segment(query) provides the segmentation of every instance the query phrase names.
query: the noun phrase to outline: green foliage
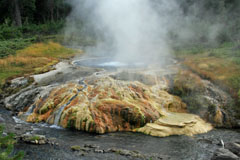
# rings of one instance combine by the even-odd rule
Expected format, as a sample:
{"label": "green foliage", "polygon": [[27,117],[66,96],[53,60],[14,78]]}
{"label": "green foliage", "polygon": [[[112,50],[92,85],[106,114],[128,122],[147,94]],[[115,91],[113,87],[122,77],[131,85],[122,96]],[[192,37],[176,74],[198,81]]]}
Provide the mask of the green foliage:
{"label": "green foliage", "polygon": [[60,20],[62,21],[52,22],[47,22],[43,24],[39,25],[35,24],[22,25],[24,26],[21,28],[22,33],[26,36],[29,36],[39,34],[44,35],[55,34],[59,32],[64,26],[64,21]]}
{"label": "green foliage", "polygon": [[[12,26],[8,24],[4,24],[0,25],[0,40],[6,40],[20,38],[26,38],[35,36],[40,35],[48,35],[57,34],[64,26],[64,21],[60,20],[62,21],[53,22],[49,22],[42,24],[39,25],[35,24],[31,24],[23,25],[22,27],[18,27]],[[7,21],[9,20],[5,20]],[[9,22],[5,22],[7,23]]]}
{"label": "green foliage", "polygon": [[13,149],[14,149],[14,145],[16,142],[14,139],[14,134],[9,134],[5,136],[3,133],[4,127],[2,126],[0,126],[0,159],[3,160],[19,160],[23,159],[24,155],[24,153],[23,152],[19,152],[15,155],[12,155]]}
{"label": "green foliage", "polygon": [[5,24],[3,25],[1,25],[0,28],[0,40],[5,40],[10,39],[17,38],[22,36],[22,32],[21,31],[18,27],[12,26],[11,27]]}
{"label": "green foliage", "polygon": [[[70,11],[70,7],[66,1],[64,0],[19,0],[19,6],[21,14],[21,17],[23,24],[36,23],[45,23],[48,21],[58,21],[65,18],[69,13]],[[12,0],[0,0],[0,15],[1,15],[0,19],[0,23],[4,22],[6,18],[10,18],[14,23],[14,16],[13,18],[14,12],[14,1]]]}
{"label": "green foliage", "polygon": [[33,38],[29,38],[23,39],[22,38],[9,40],[0,41],[0,58],[6,57],[6,56],[10,55],[15,54],[16,50],[22,49],[26,47],[36,41],[36,39],[34,36]]}

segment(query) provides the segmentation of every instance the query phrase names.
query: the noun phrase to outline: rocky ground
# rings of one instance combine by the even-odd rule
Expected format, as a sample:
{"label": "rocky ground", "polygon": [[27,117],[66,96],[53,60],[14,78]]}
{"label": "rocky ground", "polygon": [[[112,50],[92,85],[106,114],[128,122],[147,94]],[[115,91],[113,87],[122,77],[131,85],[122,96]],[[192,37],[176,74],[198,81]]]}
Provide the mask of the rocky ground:
{"label": "rocky ground", "polygon": [[[12,80],[7,86],[7,90],[12,92],[11,96],[1,95],[7,97],[1,100],[1,106],[11,110],[11,112],[1,109],[1,115],[0,119],[6,126],[6,132],[15,132],[20,143],[16,149],[24,149],[28,153],[26,157],[30,160],[35,151],[44,152],[56,152],[50,157],[65,157],[64,159],[88,158],[93,159],[97,157],[101,159],[112,157],[119,159],[176,159],[170,154],[159,154],[163,152],[158,150],[154,152],[142,149],[137,150],[123,146],[112,147],[112,145],[103,146],[101,141],[95,140],[101,145],[84,143],[76,144],[73,143],[77,136],[73,133],[74,136],[68,135],[61,140],[53,132],[60,134],[68,134],[68,131],[51,130],[51,127],[61,126],[61,127],[96,133],[101,133],[121,131],[127,131],[140,132],[151,135],[163,137],[171,135],[192,135],[209,131],[213,128],[208,122],[217,127],[235,127],[239,125],[235,119],[231,107],[226,108],[232,100],[228,94],[208,81],[202,79],[194,73],[187,73],[188,78],[183,80],[182,77],[186,76],[186,71],[179,71],[179,66],[175,64],[163,67],[156,66],[145,69],[139,69],[135,68],[130,70],[121,69],[107,70],[103,68],[86,67],[74,65],[68,62],[62,62],[57,65],[55,70],[40,75],[36,75],[31,78],[20,78]],[[201,153],[197,153],[198,159],[208,158],[213,155],[213,151],[221,146],[221,134],[220,138],[215,138],[214,142],[211,140],[203,138],[204,144],[199,147],[194,147],[198,150],[205,150],[204,145],[208,143],[213,147],[210,152],[201,157]],[[236,151],[227,147],[224,149],[218,149],[212,157],[216,159],[222,156],[240,156],[234,155]],[[231,140],[223,139],[227,146],[238,146],[238,142],[233,139],[239,136],[238,132],[233,131]],[[116,144],[120,141],[105,135],[112,140],[111,144]],[[18,114],[17,123],[13,121],[12,116]],[[41,127],[42,123],[49,123],[48,127]],[[199,141],[195,139],[193,146],[198,145]],[[86,134],[79,131],[79,138]],[[45,146],[50,146],[51,149],[47,151]],[[153,142],[154,146],[163,144]],[[140,143],[136,140],[135,142],[139,148]],[[42,147],[34,147],[39,144]],[[63,150],[67,152],[59,154]],[[72,141],[67,143],[63,140]],[[191,138],[187,138],[188,143]],[[41,157],[36,157],[36,159],[41,159]],[[193,153],[191,157],[197,154]],[[217,131],[213,131],[214,135]],[[131,138],[132,135],[126,138]],[[195,115],[189,113],[195,113]]]}

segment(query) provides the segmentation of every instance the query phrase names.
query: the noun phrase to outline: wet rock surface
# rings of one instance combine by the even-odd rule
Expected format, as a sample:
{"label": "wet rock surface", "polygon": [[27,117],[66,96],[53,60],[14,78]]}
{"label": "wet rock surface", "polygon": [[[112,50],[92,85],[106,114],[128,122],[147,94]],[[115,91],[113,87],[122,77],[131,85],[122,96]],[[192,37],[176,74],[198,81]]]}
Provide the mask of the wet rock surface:
{"label": "wet rock surface", "polygon": [[219,149],[217,149],[214,154],[212,158],[210,159],[213,160],[239,160],[239,157],[227,149],[221,148]]}
{"label": "wet rock surface", "polygon": [[230,142],[225,144],[225,148],[232,152],[233,153],[240,157],[240,143],[238,142]]}
{"label": "wet rock surface", "polygon": [[107,155],[108,154],[114,154],[128,158],[135,159],[148,159],[152,158],[157,159],[162,159],[164,158],[160,156],[162,155],[152,154],[147,154],[145,155],[141,153],[138,151],[133,151],[125,149],[116,148],[112,148],[104,149],[99,146],[86,144],[82,147],[83,146],[71,146],[71,150],[82,156],[86,156],[88,154],[92,153],[103,154]]}

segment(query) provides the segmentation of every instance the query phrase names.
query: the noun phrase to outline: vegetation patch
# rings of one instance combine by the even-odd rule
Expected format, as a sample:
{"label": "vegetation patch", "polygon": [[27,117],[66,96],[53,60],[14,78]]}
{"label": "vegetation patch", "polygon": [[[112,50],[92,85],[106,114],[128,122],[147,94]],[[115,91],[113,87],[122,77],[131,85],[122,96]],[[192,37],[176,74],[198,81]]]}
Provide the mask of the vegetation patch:
{"label": "vegetation patch", "polygon": [[15,55],[11,55],[7,57],[0,59],[0,83],[2,84],[5,80],[9,78],[13,78],[19,76],[26,76],[32,74],[37,74],[45,72],[50,70],[52,65],[56,64],[60,59],[64,59],[72,57],[74,55],[74,51],[71,49],[66,48],[57,43],[53,42],[49,42],[45,43],[39,43],[33,44],[26,48],[21,50],[18,50]]}
{"label": "vegetation patch", "polygon": [[176,54],[178,58],[183,59],[183,64],[188,67],[194,72],[198,74],[202,77],[210,80],[214,82],[222,87],[226,89],[235,97],[237,97],[237,94],[240,88],[240,62],[240,49],[237,44],[231,43],[225,43],[215,48],[206,48],[204,49],[200,48],[198,53],[196,55],[196,52],[191,52],[191,49],[182,50],[181,52],[177,53]]}
{"label": "vegetation patch", "polygon": [[204,89],[204,87],[200,77],[195,74],[191,73],[191,71],[184,70],[180,72],[175,76],[174,80],[173,93],[180,96],[183,96],[191,94],[193,92],[202,92]]}

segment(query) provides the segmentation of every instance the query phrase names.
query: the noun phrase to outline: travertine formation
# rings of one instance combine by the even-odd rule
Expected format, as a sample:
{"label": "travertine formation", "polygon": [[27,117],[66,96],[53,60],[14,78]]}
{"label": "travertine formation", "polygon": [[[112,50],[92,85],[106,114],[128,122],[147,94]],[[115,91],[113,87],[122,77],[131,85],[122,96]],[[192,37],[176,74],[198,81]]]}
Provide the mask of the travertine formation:
{"label": "travertine formation", "polygon": [[27,118],[27,122],[46,122],[50,124],[60,125],[65,128],[74,128],[78,130],[90,132],[102,133],[120,131],[137,131],[156,136],[164,136],[185,134],[190,135],[207,132],[207,131],[211,130],[211,126],[195,115],[190,114],[186,114],[186,106],[179,97],[171,95],[165,91],[159,89],[157,85],[150,87],[136,81],[134,82],[115,80],[107,76],[91,76],[78,82],[71,82],[57,87],[50,92],[49,96],[45,97],[41,97],[28,109],[33,111]]}

